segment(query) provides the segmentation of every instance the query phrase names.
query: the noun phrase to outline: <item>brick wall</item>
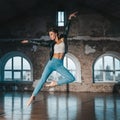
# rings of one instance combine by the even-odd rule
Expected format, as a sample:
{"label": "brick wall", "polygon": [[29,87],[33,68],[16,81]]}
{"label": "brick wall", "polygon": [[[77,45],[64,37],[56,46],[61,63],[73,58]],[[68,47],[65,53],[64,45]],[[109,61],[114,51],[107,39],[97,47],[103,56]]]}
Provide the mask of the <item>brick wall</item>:
{"label": "brick wall", "polygon": [[[92,66],[97,57],[109,51],[116,52],[120,53],[120,47],[119,49],[120,43],[120,41],[104,40],[100,40],[96,41],[92,40],[71,40],[68,42],[69,46],[69,52],[75,56],[79,60],[81,67],[81,77],[82,82],[80,83],[72,83],[67,86],[66,85],[55,87],[54,91],[65,91],[69,89],[69,91],[73,91],[90,92],[112,92],[115,84],[113,83],[93,83],[93,75]],[[41,46],[37,46],[37,48],[34,52],[33,47],[34,45],[31,44],[27,45],[23,45],[17,42],[2,42],[4,43],[0,43],[0,49],[1,53],[0,56],[1,58],[7,53],[11,51],[19,51],[23,53],[28,57],[29,57],[33,65],[33,79],[35,80],[39,79],[41,75],[45,65],[49,58],[49,48]],[[43,88],[43,90],[48,90],[50,89]],[[8,46],[9,44],[9,48]],[[32,87],[31,89],[33,89]]]}

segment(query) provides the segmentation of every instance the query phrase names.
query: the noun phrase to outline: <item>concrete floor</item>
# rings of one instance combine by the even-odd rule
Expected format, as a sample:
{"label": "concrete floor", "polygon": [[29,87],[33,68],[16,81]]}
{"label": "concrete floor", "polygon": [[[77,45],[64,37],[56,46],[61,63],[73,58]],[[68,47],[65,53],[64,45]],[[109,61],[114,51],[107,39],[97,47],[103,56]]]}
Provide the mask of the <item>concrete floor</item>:
{"label": "concrete floor", "polygon": [[120,120],[120,96],[119,94],[105,93],[77,93],[69,92],[71,93],[61,92],[50,93],[48,92],[41,92],[36,98],[35,102],[33,102],[33,104],[28,107],[26,107],[26,102],[31,94],[29,91],[29,93],[11,92],[3,92],[5,93],[0,93],[0,120]]}

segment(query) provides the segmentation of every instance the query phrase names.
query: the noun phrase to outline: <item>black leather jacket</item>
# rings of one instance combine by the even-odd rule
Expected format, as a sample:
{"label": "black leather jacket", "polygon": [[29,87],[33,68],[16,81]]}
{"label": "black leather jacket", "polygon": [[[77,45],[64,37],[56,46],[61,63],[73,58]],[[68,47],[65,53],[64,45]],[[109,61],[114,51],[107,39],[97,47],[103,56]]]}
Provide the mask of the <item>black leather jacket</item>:
{"label": "black leather jacket", "polygon": [[[55,41],[51,40],[47,41],[39,41],[33,40],[29,40],[29,42],[35,44],[43,46],[50,47],[50,59],[52,59],[54,53],[54,49]],[[68,49],[67,38],[68,34],[71,21],[72,20],[68,20],[64,30],[63,34],[65,45],[65,55],[68,51]]]}

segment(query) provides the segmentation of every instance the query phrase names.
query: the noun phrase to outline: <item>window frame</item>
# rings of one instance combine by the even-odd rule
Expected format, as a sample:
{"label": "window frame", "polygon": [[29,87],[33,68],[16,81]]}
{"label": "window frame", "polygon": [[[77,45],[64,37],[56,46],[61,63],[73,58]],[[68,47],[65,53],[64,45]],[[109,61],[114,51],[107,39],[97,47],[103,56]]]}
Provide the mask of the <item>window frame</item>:
{"label": "window frame", "polygon": [[[24,54],[20,52],[16,51],[11,51],[13,52],[10,52],[4,55],[1,60],[1,78],[0,82],[33,82],[33,69],[32,64],[29,58]],[[12,59],[12,61],[14,57],[20,57],[23,59],[21,60],[22,62],[24,58],[26,61],[27,59],[28,64],[29,62],[30,68],[29,70],[21,68],[19,71],[18,69],[14,70],[13,68],[10,70],[6,70],[4,69],[6,64],[9,59]],[[25,71],[29,71],[31,74],[30,81],[24,80],[23,79],[23,75],[21,74]],[[12,79],[10,80],[5,80],[4,72],[6,71],[11,71],[12,73]],[[15,79],[13,79],[14,77],[13,76],[14,72],[20,72],[20,79],[19,80]],[[13,66],[13,63],[12,64]],[[22,64],[21,65],[22,67]]]}
{"label": "window frame", "polygon": [[66,57],[71,59],[74,63],[76,68],[76,78],[75,82],[77,82],[81,83],[82,82],[81,79],[81,66],[79,61],[73,54],[69,53],[68,54],[67,52]]}
{"label": "window frame", "polygon": [[[100,56],[94,61],[93,66],[93,83],[116,83],[120,81],[116,81],[115,78],[115,71],[116,73],[115,66],[115,59],[119,60],[120,62],[120,54],[116,52],[108,51],[110,52],[107,52],[104,54]],[[111,56],[113,59],[113,70],[108,70],[109,73],[110,71],[113,72],[113,80],[108,81],[108,80],[105,79],[105,72],[106,72],[108,71],[104,69],[105,65],[104,62],[105,64],[104,57],[107,56]],[[102,74],[103,80],[99,81],[95,81],[95,71],[103,71],[103,76]],[[103,69],[101,70],[95,70],[95,67],[94,69],[96,62],[100,59],[102,58]],[[116,70],[119,71],[120,71],[120,70]]]}
{"label": "window frame", "polygon": [[[66,18],[65,20],[66,14],[64,10],[58,10],[56,14],[57,14],[56,17],[56,23],[58,27],[64,27],[65,26],[65,22]],[[59,17],[61,17],[62,15],[61,21],[60,19],[59,21]],[[60,23],[64,25],[59,25]],[[61,16],[59,16],[60,14]]]}

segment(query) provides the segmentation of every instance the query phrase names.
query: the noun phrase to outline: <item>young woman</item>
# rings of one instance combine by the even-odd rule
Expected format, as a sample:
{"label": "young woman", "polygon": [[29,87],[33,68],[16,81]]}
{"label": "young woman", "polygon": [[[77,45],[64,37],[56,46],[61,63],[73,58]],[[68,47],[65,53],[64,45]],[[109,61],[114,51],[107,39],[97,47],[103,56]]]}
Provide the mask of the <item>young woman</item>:
{"label": "young woman", "polygon": [[[50,74],[54,71],[56,71],[62,75],[62,79],[61,79],[58,81],[53,80],[51,83],[46,85],[48,87],[53,87],[58,85],[67,84],[73,82],[75,79],[73,75],[63,66],[63,59],[65,55],[66,52],[67,54],[67,37],[70,24],[71,19],[72,17],[76,17],[77,12],[73,12],[75,13],[70,14],[65,28],[64,34],[60,35],[58,34],[58,30],[54,28],[51,28],[49,31],[49,36],[52,42],[51,43],[50,59],[46,65],[43,72],[41,77],[34,90],[32,94],[27,103],[27,106],[29,106],[35,98],[35,97],[39,92],[42,88]],[[29,41],[25,40],[23,41],[22,42],[22,43],[26,43]],[[32,41],[31,41],[31,42],[35,43]]]}

